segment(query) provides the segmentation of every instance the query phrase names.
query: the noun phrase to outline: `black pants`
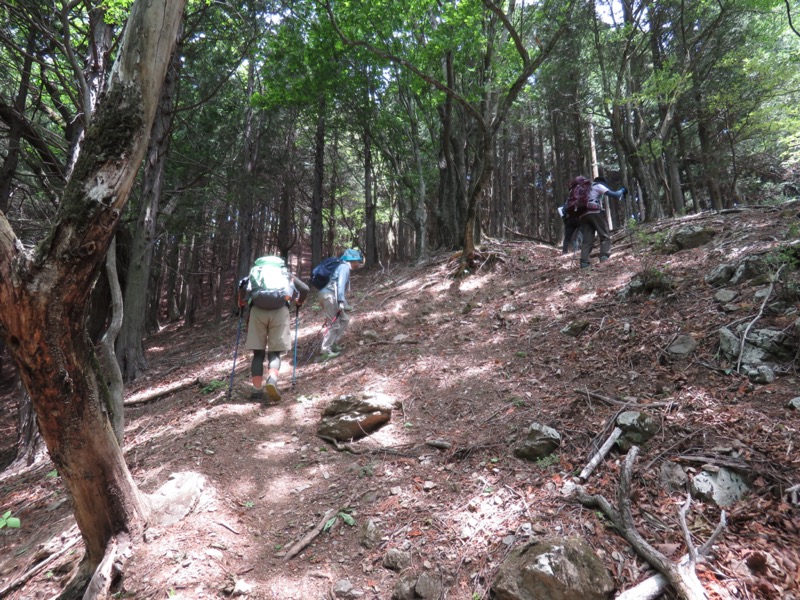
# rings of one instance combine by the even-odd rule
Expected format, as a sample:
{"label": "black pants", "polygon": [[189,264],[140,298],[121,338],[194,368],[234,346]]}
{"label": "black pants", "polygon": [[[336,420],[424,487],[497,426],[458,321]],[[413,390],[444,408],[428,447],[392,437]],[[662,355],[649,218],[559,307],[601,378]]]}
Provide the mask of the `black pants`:
{"label": "black pants", "polygon": [[[565,232],[562,247],[562,253],[565,254],[569,251],[570,242],[572,242],[573,236],[579,231],[580,223],[579,219],[565,219],[564,224]],[[579,245],[577,238],[573,246],[576,251]]]}

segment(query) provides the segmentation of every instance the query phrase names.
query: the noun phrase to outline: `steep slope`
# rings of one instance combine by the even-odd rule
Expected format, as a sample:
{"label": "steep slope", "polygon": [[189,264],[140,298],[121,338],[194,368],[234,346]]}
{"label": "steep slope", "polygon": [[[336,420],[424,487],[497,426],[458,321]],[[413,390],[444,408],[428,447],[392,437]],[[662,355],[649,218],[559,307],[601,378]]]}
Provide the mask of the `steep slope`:
{"label": "steep slope", "polygon": [[[533,536],[579,534],[591,541],[622,590],[644,578],[649,570],[599,514],[561,496],[562,484],[580,471],[613,428],[616,416],[632,404],[645,409],[661,424],[658,434],[643,446],[635,468],[633,507],[639,533],[675,561],[685,552],[677,511],[686,492],[667,493],[659,477],[662,464],[679,464],[693,474],[707,463],[743,465],[753,485],[749,496],[732,506],[712,564],[701,566],[701,578],[712,589],[740,598],[798,598],[800,517],[786,490],[799,482],[797,450],[800,415],[786,406],[798,393],[796,359],[783,366],[772,384],[755,384],[719,355],[721,327],[741,323],[784,330],[795,336],[797,263],[784,266],[777,284],[755,277],[727,287],[739,295],[725,305],[704,278],[722,263],[739,264],[747,255],[766,257],[761,276],[777,272],[798,236],[798,204],[697,217],[618,237],[611,261],[584,271],[554,248],[523,241],[486,243],[477,272],[453,280],[454,262],[442,255],[422,264],[354,274],[352,322],[341,357],[320,364],[314,355],[324,323],[312,304],[300,314],[296,386],[290,359],[282,367],[283,403],[269,407],[225,397],[236,335],[236,318],[187,330],[169,327],[147,341],[153,371],[129,391],[129,400],[177,382],[202,383],[128,409],[125,453],[138,484],[150,492],[172,472],[195,470],[207,477],[207,494],[194,514],[173,527],[150,530],[121,586],[122,598],[216,598],[240,588],[251,598],[305,599],[347,595],[345,580],[364,598],[390,598],[399,575],[381,565],[389,548],[409,550],[414,567],[432,574],[452,600],[486,598],[497,568],[510,549]],[[46,555],[36,546],[56,538],[60,547],[75,537],[72,519],[48,464],[1,482],[0,507],[23,519],[22,531],[3,538],[7,550],[0,561],[0,589]],[[338,449],[315,436],[321,410],[335,396],[377,390],[399,403],[389,424],[370,437]],[[554,456],[534,462],[519,460],[512,451],[534,421],[558,430],[563,441]],[[75,565],[79,554],[64,553],[8,597],[26,598],[53,593]],[[694,223],[714,231],[713,239],[701,247],[668,254],[666,231]],[[587,490],[615,499],[621,456],[613,451],[588,480]],[[720,519],[720,508],[695,500],[688,515],[694,542],[703,543]],[[667,349],[681,335],[691,335],[698,347],[683,359]],[[288,561],[279,556],[315,527],[332,524],[310,536],[308,546]],[[625,293],[633,278],[647,273],[648,292]],[[781,312],[761,311],[765,291],[784,304]],[[240,348],[236,380],[247,378],[250,356]],[[379,533],[372,543],[361,544],[367,522]],[[577,338],[561,331],[583,321]]]}

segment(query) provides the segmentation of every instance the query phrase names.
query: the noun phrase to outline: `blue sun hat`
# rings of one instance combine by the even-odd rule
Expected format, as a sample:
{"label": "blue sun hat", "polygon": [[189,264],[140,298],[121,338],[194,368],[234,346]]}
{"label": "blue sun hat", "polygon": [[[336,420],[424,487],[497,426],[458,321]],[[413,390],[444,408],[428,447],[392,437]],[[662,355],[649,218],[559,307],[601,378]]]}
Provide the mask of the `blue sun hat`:
{"label": "blue sun hat", "polygon": [[342,255],[341,258],[342,261],[351,262],[362,262],[363,258],[361,252],[356,249],[346,249]]}

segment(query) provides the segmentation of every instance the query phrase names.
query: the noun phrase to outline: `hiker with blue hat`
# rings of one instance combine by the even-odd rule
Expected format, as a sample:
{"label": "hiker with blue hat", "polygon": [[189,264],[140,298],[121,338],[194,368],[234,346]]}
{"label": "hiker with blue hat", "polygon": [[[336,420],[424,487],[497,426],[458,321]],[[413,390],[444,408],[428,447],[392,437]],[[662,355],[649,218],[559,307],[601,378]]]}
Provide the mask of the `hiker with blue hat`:
{"label": "hiker with blue hat", "polygon": [[327,283],[323,278],[317,279],[319,269],[315,269],[312,275],[312,282],[319,290],[319,298],[326,316],[331,323],[324,335],[321,346],[321,359],[326,360],[337,357],[341,352],[340,341],[348,327],[350,318],[346,311],[349,307],[346,298],[346,293],[349,288],[351,269],[361,266],[363,259],[361,252],[356,249],[347,249],[339,258],[327,259],[320,263],[320,267],[326,266],[330,274]]}

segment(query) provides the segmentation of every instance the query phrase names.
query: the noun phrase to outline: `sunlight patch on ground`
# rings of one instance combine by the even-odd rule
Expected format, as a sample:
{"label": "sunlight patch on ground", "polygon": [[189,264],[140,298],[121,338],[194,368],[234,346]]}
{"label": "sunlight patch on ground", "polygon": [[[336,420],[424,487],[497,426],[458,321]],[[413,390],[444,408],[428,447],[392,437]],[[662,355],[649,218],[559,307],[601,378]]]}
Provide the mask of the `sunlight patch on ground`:
{"label": "sunlight patch on ground", "polygon": [[[302,573],[296,578],[290,578],[287,574],[282,574],[277,576],[265,584],[269,587],[270,598],[279,598],[283,600],[309,600],[308,595],[308,583],[304,581],[306,574]],[[321,579],[325,581],[327,577]],[[328,598],[328,593],[324,595]]]}
{"label": "sunlight patch on ground", "polygon": [[461,282],[459,288],[461,292],[470,292],[479,290],[484,288],[484,282],[482,278],[473,277],[465,280]]}

